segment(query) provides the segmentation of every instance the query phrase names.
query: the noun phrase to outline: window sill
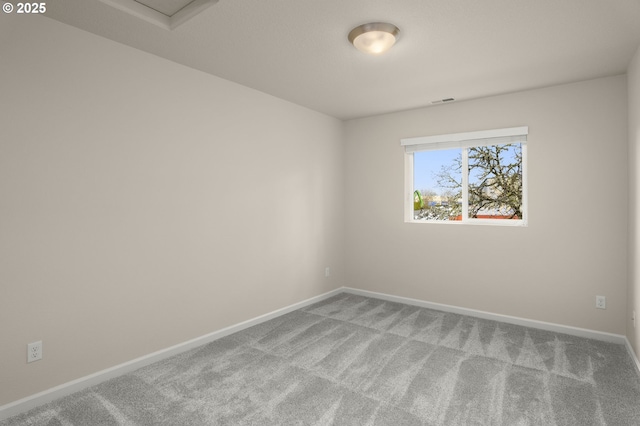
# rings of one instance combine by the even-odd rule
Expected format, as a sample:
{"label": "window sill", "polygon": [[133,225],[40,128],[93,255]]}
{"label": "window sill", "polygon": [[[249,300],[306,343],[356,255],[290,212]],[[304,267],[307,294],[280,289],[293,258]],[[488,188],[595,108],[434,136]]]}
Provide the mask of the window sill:
{"label": "window sill", "polygon": [[456,225],[490,226],[511,227],[527,227],[528,225],[526,220],[517,220],[495,219],[470,219],[466,221],[450,221],[442,220],[438,221],[432,220],[433,221],[419,220],[405,220],[405,223],[424,224],[433,224]]}

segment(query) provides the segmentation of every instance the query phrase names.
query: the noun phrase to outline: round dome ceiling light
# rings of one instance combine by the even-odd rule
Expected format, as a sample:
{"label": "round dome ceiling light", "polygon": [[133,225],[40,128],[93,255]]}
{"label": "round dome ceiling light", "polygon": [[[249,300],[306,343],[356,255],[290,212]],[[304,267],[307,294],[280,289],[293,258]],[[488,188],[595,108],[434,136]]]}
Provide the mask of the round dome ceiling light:
{"label": "round dome ceiling light", "polygon": [[360,51],[371,55],[379,55],[385,52],[391,48],[397,40],[400,32],[398,28],[392,24],[380,22],[375,22],[361,25],[353,29],[348,36],[349,41]]}

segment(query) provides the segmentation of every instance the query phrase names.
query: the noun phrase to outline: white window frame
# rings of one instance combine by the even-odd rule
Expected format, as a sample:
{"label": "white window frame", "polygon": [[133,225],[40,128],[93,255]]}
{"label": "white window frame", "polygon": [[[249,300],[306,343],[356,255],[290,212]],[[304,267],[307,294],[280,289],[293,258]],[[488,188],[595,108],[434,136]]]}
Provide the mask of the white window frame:
{"label": "white window frame", "polygon": [[[528,220],[527,144],[528,126],[517,127],[431,136],[401,139],[401,144],[405,150],[405,179],[404,188],[405,192],[404,221],[408,223],[468,224],[502,226],[527,226]],[[522,195],[522,219],[481,219],[468,217],[468,171],[468,147],[497,145],[509,143],[520,143],[522,150],[522,178],[523,182]],[[438,150],[441,149],[462,149],[462,221],[420,220],[414,219],[414,152]]]}

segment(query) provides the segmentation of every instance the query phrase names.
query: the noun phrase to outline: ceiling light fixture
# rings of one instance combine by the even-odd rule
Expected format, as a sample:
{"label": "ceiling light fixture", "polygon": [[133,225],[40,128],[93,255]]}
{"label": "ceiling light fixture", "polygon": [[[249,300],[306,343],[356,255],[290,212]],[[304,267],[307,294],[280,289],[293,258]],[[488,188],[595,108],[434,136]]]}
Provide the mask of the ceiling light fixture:
{"label": "ceiling light fixture", "polygon": [[372,55],[379,55],[385,52],[391,48],[397,40],[400,32],[398,28],[392,24],[380,22],[375,22],[361,25],[351,30],[348,36],[349,41],[360,51]]}

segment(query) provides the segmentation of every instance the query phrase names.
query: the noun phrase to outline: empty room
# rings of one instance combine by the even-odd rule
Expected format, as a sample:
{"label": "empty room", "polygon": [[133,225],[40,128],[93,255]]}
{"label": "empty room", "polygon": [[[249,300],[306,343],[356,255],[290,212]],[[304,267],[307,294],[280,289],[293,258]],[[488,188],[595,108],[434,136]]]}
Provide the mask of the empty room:
{"label": "empty room", "polygon": [[0,13],[0,426],[52,425],[610,425],[640,425],[640,241],[640,2],[636,0],[323,0],[51,0],[26,3],[8,0]]}

